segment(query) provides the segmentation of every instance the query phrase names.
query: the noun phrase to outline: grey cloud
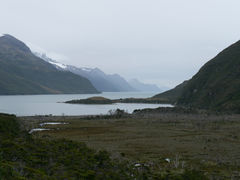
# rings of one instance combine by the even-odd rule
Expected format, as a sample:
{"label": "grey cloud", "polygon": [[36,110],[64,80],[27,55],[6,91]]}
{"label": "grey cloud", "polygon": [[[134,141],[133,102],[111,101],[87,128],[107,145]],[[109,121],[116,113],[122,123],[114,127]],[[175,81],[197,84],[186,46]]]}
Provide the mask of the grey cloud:
{"label": "grey cloud", "polygon": [[159,85],[170,86],[174,86],[178,83],[191,77],[206,62],[224,48],[229,45],[238,40],[240,36],[240,22],[238,19],[240,13],[239,9],[240,5],[240,0],[204,0],[200,1],[188,0],[121,0],[117,1],[113,0],[70,0],[66,1],[52,0],[10,0],[6,1],[2,1],[0,14],[1,20],[0,33],[9,33],[26,42],[30,42],[42,48],[54,56],[61,55],[58,58],[65,63],[81,66],[98,67],[109,73],[118,73],[129,79],[138,77],[146,82],[155,82]]}

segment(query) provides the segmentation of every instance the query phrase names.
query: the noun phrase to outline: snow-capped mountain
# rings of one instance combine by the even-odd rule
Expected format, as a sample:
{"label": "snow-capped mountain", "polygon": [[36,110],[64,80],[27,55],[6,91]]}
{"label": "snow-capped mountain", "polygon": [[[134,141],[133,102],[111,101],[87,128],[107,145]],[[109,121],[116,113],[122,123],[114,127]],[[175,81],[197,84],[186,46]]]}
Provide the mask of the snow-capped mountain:
{"label": "snow-capped mountain", "polygon": [[73,66],[71,65],[66,65],[58,62],[48,57],[44,54],[34,52],[35,55],[48,62],[55,66],[58,70],[67,71],[69,71],[73,73],[84,77],[88,79],[93,85],[96,89],[102,92],[115,92],[132,91],[136,91],[124,78],[117,74],[105,74],[104,72],[97,68],[89,68],[81,67],[83,68]]}
{"label": "snow-capped mountain", "polygon": [[4,34],[6,35],[0,37],[0,73],[1,71],[0,80],[0,94],[2,95],[45,94],[82,94],[99,93],[89,80],[87,78],[79,76],[73,73],[69,72],[65,72],[57,70],[53,65],[34,55],[28,46],[22,41],[8,34]]}
{"label": "snow-capped mountain", "polygon": [[38,57],[39,57],[44,60],[50,63],[51,64],[52,64],[59,70],[67,70],[67,65],[65,65],[54,60],[46,56],[46,54],[43,54],[36,52],[33,53]]}
{"label": "snow-capped mountain", "polygon": [[114,92],[135,91],[143,91],[147,92],[148,91],[152,91],[161,92],[162,90],[157,86],[153,84],[147,84],[143,83],[136,79],[133,79],[128,82],[122,77],[120,75],[116,74],[106,74],[98,68],[94,68],[78,67],[70,65],[66,65],[58,62],[46,56],[46,54],[37,53],[35,52],[34,54],[39,57],[55,66],[58,70],[65,71],[69,71],[73,73],[84,77],[88,79],[98,91],[105,92]]}

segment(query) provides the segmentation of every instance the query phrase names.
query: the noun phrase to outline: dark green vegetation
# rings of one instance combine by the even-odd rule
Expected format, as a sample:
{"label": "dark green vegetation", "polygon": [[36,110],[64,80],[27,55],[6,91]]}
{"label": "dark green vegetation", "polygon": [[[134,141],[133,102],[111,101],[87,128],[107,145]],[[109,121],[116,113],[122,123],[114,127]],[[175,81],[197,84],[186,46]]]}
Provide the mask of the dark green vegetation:
{"label": "dark green vegetation", "polygon": [[99,97],[92,97],[85,99],[73,100],[67,101],[64,103],[77,104],[106,104],[123,103],[146,103],[151,104],[170,103],[169,100],[162,98],[133,98],[117,99],[113,99],[113,100],[98,96]]}
{"label": "dark green vegetation", "polygon": [[196,114],[211,113],[215,113],[213,112],[202,110],[192,108],[188,108],[176,106],[177,107],[163,107],[153,108],[137,109],[136,108],[133,112],[133,114],[141,115],[140,114],[144,116],[144,115],[153,114],[158,114],[162,113],[164,114],[168,113],[179,114],[193,114],[198,115]]}
{"label": "dark green vegetation", "polygon": [[109,154],[105,151],[101,151],[97,152],[86,147],[85,143],[79,143],[67,140],[58,140],[38,139],[34,138],[25,132],[21,132],[18,122],[15,116],[4,115],[0,115],[0,136],[1,140],[0,145],[0,179],[8,179],[6,180],[15,179],[84,179],[129,179],[131,174],[132,174],[136,177],[141,174],[134,174],[137,172],[124,162],[115,162],[111,160]]}
{"label": "dark green vegetation", "polygon": [[85,99],[73,100],[67,101],[64,103],[77,104],[111,104],[115,103],[111,100],[103,97],[98,96],[96,97],[92,97]]}
{"label": "dark green vegetation", "polygon": [[155,96],[155,97],[168,98],[168,94],[174,98],[169,100],[179,105],[198,108],[203,109],[209,109],[219,111],[228,111],[238,113],[240,113],[240,49],[240,41],[239,41],[224,50],[211,60],[204,65],[195,76],[191,79],[172,90],[166,92]]}
{"label": "dark green vegetation", "polygon": [[48,94],[71,93],[97,93],[97,91],[87,79],[69,72],[65,71],[61,71],[57,70],[54,66],[37,57],[33,55],[29,48],[22,42],[9,35],[4,36],[0,37],[0,94]]}
{"label": "dark green vegetation", "polygon": [[[47,179],[51,180],[72,179],[100,179],[104,180],[111,179],[156,179],[163,180],[168,178],[177,180],[194,179],[198,180],[206,178],[201,171],[191,170],[177,169],[174,171],[155,171],[153,167],[143,163],[136,164],[121,157],[115,158],[111,157],[109,153],[103,150],[96,151],[87,147],[84,143],[59,138],[41,137],[36,133],[34,137],[23,130],[24,123],[18,119],[13,115],[0,114],[0,180],[8,180]],[[29,125],[29,121],[25,124]]]}
{"label": "dark green vegetation", "polygon": [[160,94],[158,94],[152,97],[152,98],[161,100],[166,102],[167,103],[174,104],[176,103],[178,98],[182,95],[184,88],[188,82],[189,81],[184,81],[184,82],[177,86],[173,89],[167,91]]}
{"label": "dark green vegetation", "polygon": [[168,105],[169,101],[165,101],[164,99],[156,98],[126,98],[124,99],[118,99],[114,100],[115,102],[120,103],[141,103],[156,104],[162,104],[167,103]]}

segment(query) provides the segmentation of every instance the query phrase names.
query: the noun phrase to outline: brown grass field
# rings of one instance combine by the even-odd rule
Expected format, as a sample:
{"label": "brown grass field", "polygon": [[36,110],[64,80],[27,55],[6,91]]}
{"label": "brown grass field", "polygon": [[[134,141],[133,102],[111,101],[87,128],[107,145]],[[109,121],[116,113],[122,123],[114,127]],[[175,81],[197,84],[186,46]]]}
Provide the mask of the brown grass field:
{"label": "brown grass field", "polygon": [[[25,128],[29,129],[33,127],[38,127],[39,122],[49,122],[60,121],[70,123],[63,125],[47,125],[43,127],[53,129],[49,131],[35,132],[34,136],[46,138],[64,138],[76,141],[85,142],[88,146],[97,150],[104,149],[110,152],[113,157],[121,157],[129,159],[135,162],[145,162],[152,165],[157,169],[171,166],[173,168],[196,167],[212,175],[216,174],[227,177],[239,177],[240,167],[240,115],[193,114],[175,113],[154,113],[156,114],[135,115],[127,117],[103,119],[101,117],[97,118],[77,117],[38,117],[23,117],[19,118],[26,124]],[[167,163],[165,158],[169,158],[171,162]]]}

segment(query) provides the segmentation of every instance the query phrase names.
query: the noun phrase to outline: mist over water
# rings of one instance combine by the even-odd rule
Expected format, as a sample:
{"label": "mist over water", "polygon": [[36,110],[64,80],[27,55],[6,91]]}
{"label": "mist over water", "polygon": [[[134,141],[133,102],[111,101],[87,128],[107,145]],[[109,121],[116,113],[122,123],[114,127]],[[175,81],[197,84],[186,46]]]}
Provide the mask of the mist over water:
{"label": "mist over water", "polygon": [[160,106],[170,106],[172,105],[154,104],[129,104],[119,103],[108,105],[95,105],[73,104],[69,104],[61,103],[73,99],[81,99],[90,97],[95,96],[101,96],[112,99],[133,97],[138,98],[143,98],[150,97],[156,94],[156,92],[105,92],[100,95],[98,94],[78,94],[46,95],[24,95],[4,96],[0,96],[0,112],[5,113],[15,114],[18,116],[49,115],[49,114],[56,115],[87,115],[106,114],[109,110],[113,109],[117,109],[117,108],[125,110],[130,113],[132,113],[134,109],[152,108],[156,108]]}

